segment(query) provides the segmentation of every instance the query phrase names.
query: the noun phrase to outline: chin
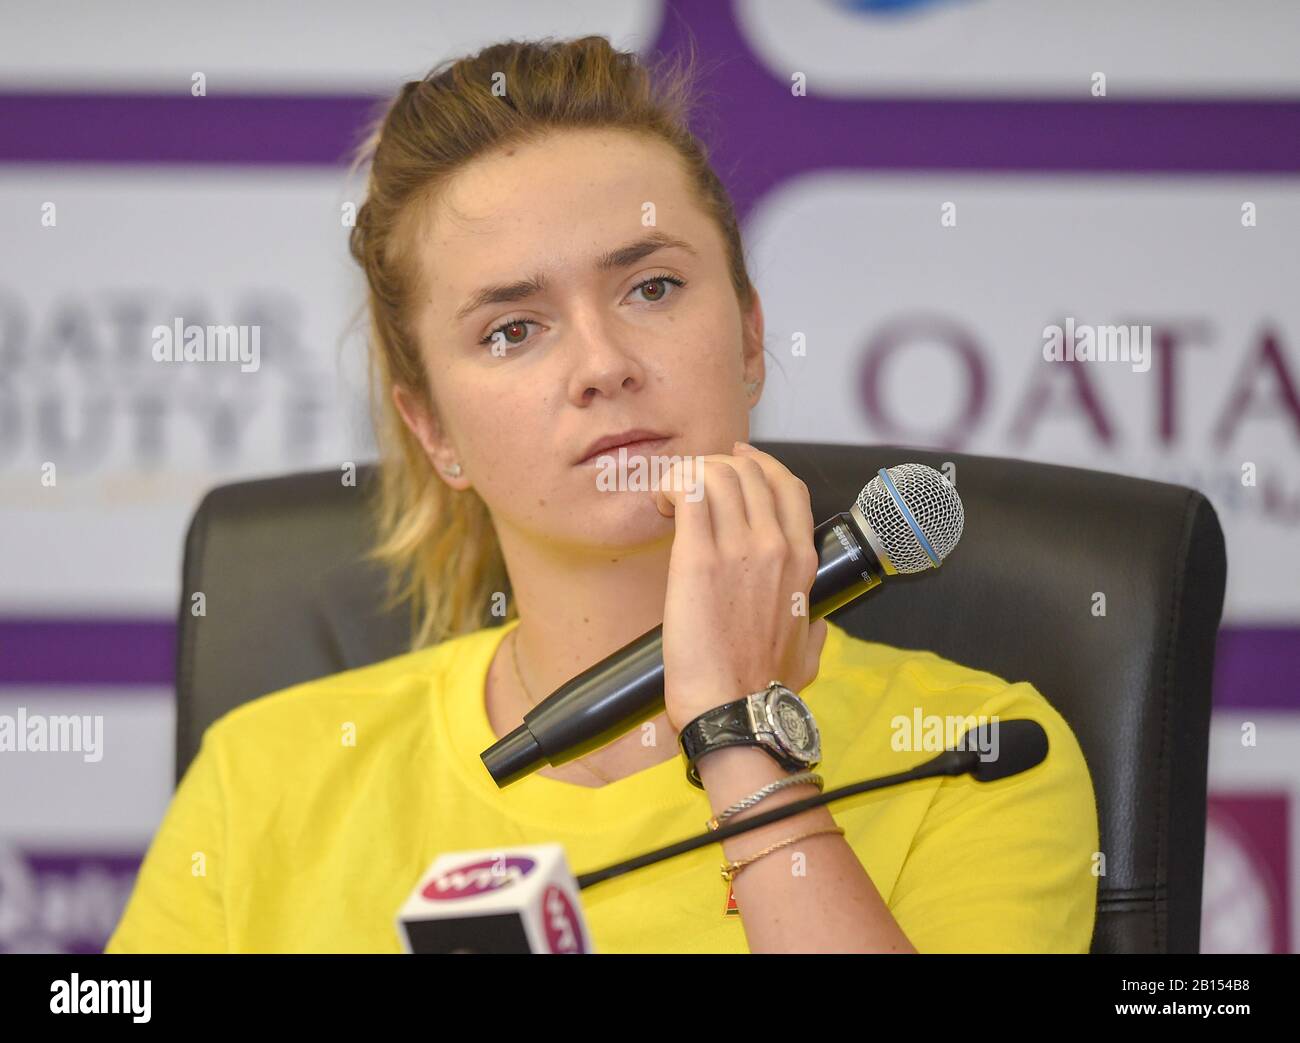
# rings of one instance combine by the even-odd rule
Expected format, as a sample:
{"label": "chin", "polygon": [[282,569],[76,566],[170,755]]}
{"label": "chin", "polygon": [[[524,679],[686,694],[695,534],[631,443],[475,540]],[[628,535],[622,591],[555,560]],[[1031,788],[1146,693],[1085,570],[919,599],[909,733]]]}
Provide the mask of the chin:
{"label": "chin", "polygon": [[[661,514],[656,506],[653,492],[600,492],[595,494],[595,508],[583,512],[589,523],[586,530],[589,542],[611,547],[625,547],[655,542],[674,532],[674,520]],[[601,500],[609,501],[603,506],[599,505]]]}

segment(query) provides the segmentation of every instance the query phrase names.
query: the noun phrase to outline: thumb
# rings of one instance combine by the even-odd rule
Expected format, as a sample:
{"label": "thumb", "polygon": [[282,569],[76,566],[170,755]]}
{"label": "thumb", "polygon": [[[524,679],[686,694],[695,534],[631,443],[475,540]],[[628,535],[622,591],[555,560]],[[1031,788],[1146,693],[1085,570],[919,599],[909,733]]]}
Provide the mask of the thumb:
{"label": "thumb", "polygon": [[681,462],[675,462],[664,471],[657,488],[653,490],[655,504],[660,514],[666,517],[675,517],[677,498],[683,495],[683,466]]}

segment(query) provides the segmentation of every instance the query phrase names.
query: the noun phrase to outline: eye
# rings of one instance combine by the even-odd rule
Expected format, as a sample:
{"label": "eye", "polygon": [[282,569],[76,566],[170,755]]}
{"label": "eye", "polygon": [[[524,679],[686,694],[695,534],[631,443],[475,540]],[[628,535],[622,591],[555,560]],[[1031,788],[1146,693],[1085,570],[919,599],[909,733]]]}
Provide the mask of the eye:
{"label": "eye", "polygon": [[[657,284],[670,283],[677,287],[685,286],[684,280],[667,274],[660,274],[637,283],[630,292],[636,292]],[[672,296],[666,293],[666,289],[661,289],[656,298],[643,298],[649,303],[657,303],[667,295]]]}
{"label": "eye", "polygon": [[480,341],[480,345],[488,345],[498,338],[508,349],[519,346],[526,342],[525,339],[513,340],[509,334],[516,329],[522,328],[522,332],[518,335],[522,338],[527,335],[527,326],[540,324],[521,318],[515,318],[502,323],[494,329]]}
{"label": "eye", "polygon": [[[509,350],[527,343],[527,326],[540,324],[520,317],[507,320],[496,327],[480,341],[480,345],[490,345],[497,339]],[[684,287],[686,281],[668,274],[660,274],[638,282],[628,293],[634,293],[659,284],[671,284],[677,287]],[[643,297],[643,303],[656,304],[672,294],[666,294],[666,287],[661,287],[657,296],[648,299]],[[512,331],[520,339],[511,339]]]}

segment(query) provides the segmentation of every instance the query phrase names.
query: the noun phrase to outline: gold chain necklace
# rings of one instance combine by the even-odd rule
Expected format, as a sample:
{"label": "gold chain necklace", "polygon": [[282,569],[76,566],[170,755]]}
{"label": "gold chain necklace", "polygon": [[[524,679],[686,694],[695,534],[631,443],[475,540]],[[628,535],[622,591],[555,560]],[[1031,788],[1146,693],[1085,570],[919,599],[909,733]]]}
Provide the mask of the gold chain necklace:
{"label": "gold chain necklace", "polygon": [[[521,675],[517,653],[517,634],[518,626],[510,634],[513,664],[516,677],[521,688],[525,694],[530,706],[537,705]],[[579,761],[584,770],[598,778],[605,784],[610,784],[613,780],[606,778],[583,761]]]}

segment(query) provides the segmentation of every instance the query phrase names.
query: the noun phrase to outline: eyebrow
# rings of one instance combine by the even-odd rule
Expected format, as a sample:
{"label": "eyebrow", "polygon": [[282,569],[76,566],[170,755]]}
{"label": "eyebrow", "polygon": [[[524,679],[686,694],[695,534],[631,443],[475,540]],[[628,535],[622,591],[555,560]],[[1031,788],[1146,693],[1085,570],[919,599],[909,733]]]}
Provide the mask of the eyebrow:
{"label": "eyebrow", "polygon": [[[679,247],[698,257],[697,251],[687,242],[660,232],[655,232],[598,256],[593,263],[593,271],[613,271],[630,267],[651,254],[663,249]],[[548,285],[548,278],[540,272],[529,278],[509,283],[487,286],[476,291],[456,313],[454,321],[458,322],[485,305],[516,302],[545,291]]]}

